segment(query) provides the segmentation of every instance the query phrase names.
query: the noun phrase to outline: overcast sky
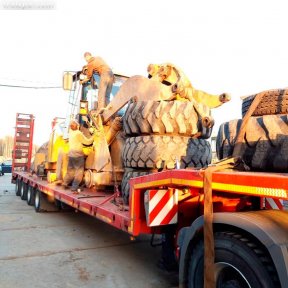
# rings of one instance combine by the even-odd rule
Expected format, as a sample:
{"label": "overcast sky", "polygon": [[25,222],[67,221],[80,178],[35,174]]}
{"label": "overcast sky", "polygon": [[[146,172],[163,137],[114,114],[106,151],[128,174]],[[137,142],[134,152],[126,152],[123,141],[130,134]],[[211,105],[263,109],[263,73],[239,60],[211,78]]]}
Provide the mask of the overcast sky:
{"label": "overcast sky", "polygon": [[[47,1],[43,0],[38,2],[55,4],[55,10],[9,10],[4,4],[18,1],[0,0],[2,7],[0,11],[1,42],[0,51],[0,84],[31,86],[61,86],[63,70],[79,70],[84,65],[83,52],[88,51],[95,55],[102,56],[114,70],[129,75],[146,75],[147,64],[170,62],[180,67],[190,79],[195,88],[215,94],[226,92],[231,93],[232,101],[213,111],[216,124],[212,134],[216,134],[219,123],[241,117],[241,105],[240,96],[252,94],[268,89],[283,88],[288,86],[288,40],[287,33],[288,21],[286,0],[240,0],[177,0],[149,0],[141,1],[115,0]],[[35,114],[35,143],[39,145],[49,139],[50,124],[54,116],[66,116],[68,94],[61,89],[36,90],[30,89],[0,87],[1,122],[0,137],[9,134],[13,135],[16,112]],[[18,2],[32,3],[28,0]]]}

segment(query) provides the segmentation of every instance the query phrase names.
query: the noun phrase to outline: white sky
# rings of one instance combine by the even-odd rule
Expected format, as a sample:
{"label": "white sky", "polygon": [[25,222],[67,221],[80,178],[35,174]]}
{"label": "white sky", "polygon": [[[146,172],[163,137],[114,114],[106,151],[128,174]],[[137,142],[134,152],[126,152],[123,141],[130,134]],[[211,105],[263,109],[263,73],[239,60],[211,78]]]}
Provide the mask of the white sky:
{"label": "white sky", "polygon": [[[215,94],[226,92],[231,93],[232,101],[213,111],[215,120],[214,135],[221,122],[241,117],[241,96],[252,94],[267,89],[283,88],[288,86],[288,41],[287,32],[288,24],[286,0],[200,0],[147,0],[143,1],[123,0],[86,0],[82,1],[56,0],[56,10],[42,10],[30,11],[0,10],[0,84],[35,86],[61,86],[63,70],[79,70],[84,65],[83,52],[89,51],[96,55],[102,56],[113,69],[128,75],[146,75],[147,64],[169,62],[181,67],[191,81],[195,88]],[[0,98],[1,116],[0,137],[14,134],[14,129],[16,112],[35,114],[35,131],[34,142],[39,145],[48,140],[52,119],[56,116],[66,116],[68,96],[62,89],[38,90],[0,87]],[[10,0],[0,0],[0,4],[6,2]]]}

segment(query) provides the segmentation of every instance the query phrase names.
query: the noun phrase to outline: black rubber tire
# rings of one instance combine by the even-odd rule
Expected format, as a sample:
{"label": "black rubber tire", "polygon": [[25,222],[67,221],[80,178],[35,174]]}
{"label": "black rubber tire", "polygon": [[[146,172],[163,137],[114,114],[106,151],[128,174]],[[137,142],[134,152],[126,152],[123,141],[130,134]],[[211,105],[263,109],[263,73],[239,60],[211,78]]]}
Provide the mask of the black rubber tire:
{"label": "black rubber tire", "polygon": [[134,170],[125,169],[121,184],[121,192],[124,203],[127,204],[129,203],[130,188],[129,181],[132,178],[150,174],[152,172],[148,171]]}
{"label": "black rubber tire", "polygon": [[[215,261],[216,267],[215,271],[216,287],[225,288],[248,288],[247,282],[254,288],[273,288],[280,287],[279,279],[271,257],[262,245],[246,236],[238,233],[228,232],[216,232],[214,236],[215,238]],[[204,253],[204,245],[203,241],[200,241],[194,245],[191,252],[191,256],[188,269],[188,288],[199,288],[203,287]],[[216,272],[219,267],[219,273]]]}
{"label": "black rubber tire", "polygon": [[127,136],[136,136],[144,134],[158,134],[162,135],[165,134],[187,136],[194,136],[198,131],[197,125],[198,123],[198,116],[195,110],[192,102],[176,101],[147,101],[131,102],[129,103],[125,114],[123,118],[123,127]]}
{"label": "black rubber tire", "polygon": [[24,182],[23,181],[21,190],[21,194],[20,196],[22,200],[27,200],[28,185],[28,184]]}
{"label": "black rubber tire", "polygon": [[58,211],[60,211],[62,207],[61,203],[62,205],[62,202],[60,200],[56,199],[54,201],[55,206],[60,210]]}
{"label": "black rubber tire", "polygon": [[[287,154],[288,146],[288,115],[264,115],[266,116],[252,117],[250,118],[247,124],[246,131],[242,145],[241,156],[246,165],[253,171],[278,172],[288,172],[288,152]],[[233,151],[235,139],[238,132],[236,126],[232,123],[234,125],[226,124],[232,129],[222,129],[220,135],[224,133],[224,136],[218,137],[221,139],[229,139],[229,141],[223,141],[219,140],[218,156],[226,157],[231,156],[227,151]],[[231,145],[233,145],[233,149],[231,149]]]}
{"label": "black rubber tire", "polygon": [[166,136],[149,135],[143,136],[131,137],[126,140],[123,150],[122,156],[124,167],[128,168],[153,169],[174,169],[178,161],[180,168],[194,167],[199,168],[207,167],[211,162],[212,155],[211,150],[210,143],[203,139],[193,139],[188,137],[174,136]]}
{"label": "black rubber tire", "polygon": [[[282,89],[278,89],[274,90],[268,90],[263,92],[265,93],[263,96],[259,104],[252,115],[253,116],[273,115],[276,114],[284,114],[288,113],[288,90]],[[244,117],[256,96],[258,94],[254,94],[243,99],[242,104],[242,117]]]}
{"label": "black rubber tire", "polygon": [[218,160],[219,160],[232,156],[235,143],[237,135],[238,135],[242,121],[241,119],[235,119],[237,120],[232,120],[228,122],[222,123],[219,128],[216,140],[216,153]]}
{"label": "black rubber tire", "polygon": [[34,204],[35,212],[40,213],[38,212],[42,212],[44,211],[41,207],[41,195],[42,197],[41,193],[43,193],[38,189],[36,189],[35,192]]}
{"label": "black rubber tire", "polygon": [[26,198],[27,203],[29,206],[33,206],[35,202],[35,188],[29,185],[27,193],[27,200]]}
{"label": "black rubber tire", "polygon": [[55,199],[54,202],[55,207],[59,210],[58,211],[66,212],[70,212],[75,210],[74,208],[70,206],[65,203],[60,201],[61,200]]}
{"label": "black rubber tire", "polygon": [[20,196],[21,195],[21,191],[23,182],[21,179],[17,178],[16,180],[15,189],[16,196]]}

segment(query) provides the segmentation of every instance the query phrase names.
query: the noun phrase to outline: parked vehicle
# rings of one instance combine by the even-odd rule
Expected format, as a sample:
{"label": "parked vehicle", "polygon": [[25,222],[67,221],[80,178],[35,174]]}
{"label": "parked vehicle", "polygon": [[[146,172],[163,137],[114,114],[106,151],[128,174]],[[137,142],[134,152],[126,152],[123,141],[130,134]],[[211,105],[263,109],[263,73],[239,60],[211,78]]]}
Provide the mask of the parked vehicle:
{"label": "parked vehicle", "polygon": [[12,173],[12,160],[7,160],[3,162],[0,165],[0,175],[4,175],[6,173]]}

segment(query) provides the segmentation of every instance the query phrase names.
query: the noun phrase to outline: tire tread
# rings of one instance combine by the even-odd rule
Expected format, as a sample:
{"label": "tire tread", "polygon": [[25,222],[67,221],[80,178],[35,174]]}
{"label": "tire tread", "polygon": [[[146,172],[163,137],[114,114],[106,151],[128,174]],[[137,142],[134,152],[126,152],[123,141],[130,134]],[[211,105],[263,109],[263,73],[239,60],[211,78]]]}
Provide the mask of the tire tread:
{"label": "tire tread", "polygon": [[195,135],[198,131],[197,125],[198,121],[198,116],[195,110],[192,102],[187,102],[176,100],[174,101],[148,101],[130,102],[123,119],[123,127],[127,136],[134,136],[146,134],[167,134],[174,135],[191,136]]}

